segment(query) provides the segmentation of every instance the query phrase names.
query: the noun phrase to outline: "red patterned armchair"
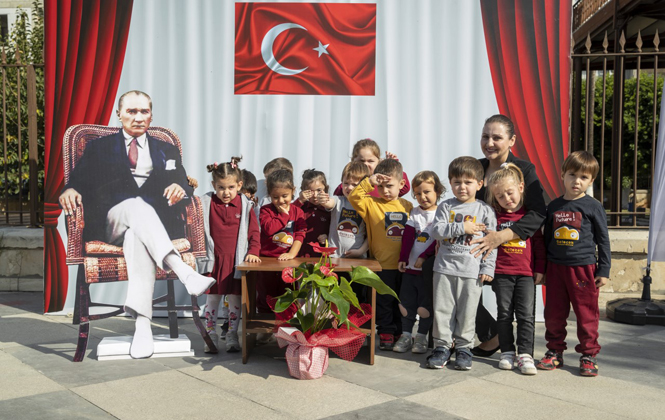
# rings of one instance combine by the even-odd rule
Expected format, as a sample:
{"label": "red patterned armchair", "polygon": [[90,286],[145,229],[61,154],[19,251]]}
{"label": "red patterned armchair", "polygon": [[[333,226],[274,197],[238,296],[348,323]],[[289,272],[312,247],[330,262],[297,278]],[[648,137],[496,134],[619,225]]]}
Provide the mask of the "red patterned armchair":
{"label": "red patterned armchair", "polygon": [[[90,321],[111,317],[124,312],[122,305],[91,302],[89,288],[91,284],[121,281],[127,281],[127,270],[122,248],[99,241],[83,242],[84,221],[83,214],[85,209],[80,205],[74,213],[66,219],[68,236],[67,247],[67,265],[79,265],[77,278],[75,306],[73,323],[80,326],[77,348],[73,361],[78,362],[83,360],[87,346]],[[204,234],[203,215],[199,198],[194,196],[186,207],[186,238],[177,239],[172,242],[180,253],[184,262],[196,269],[196,258],[206,256]],[[191,305],[176,305],[173,281],[178,279],[171,270],[165,271],[157,268],[157,280],[167,280],[167,295],[153,298],[153,309],[168,311],[170,336],[176,339],[178,335],[177,311],[191,311],[197,328],[210,349],[215,349],[215,345],[208,335],[198,314],[199,308],[196,297],[192,297]],[[64,135],[63,146],[65,184],[69,183],[69,177],[82,155],[88,142],[117,132],[119,128],[85,124],[71,126]],[[158,127],[150,127],[147,132],[151,136],[174,145],[182,152],[180,141],[176,134],[169,129]],[[90,307],[107,307],[113,310],[102,314],[90,314]]]}

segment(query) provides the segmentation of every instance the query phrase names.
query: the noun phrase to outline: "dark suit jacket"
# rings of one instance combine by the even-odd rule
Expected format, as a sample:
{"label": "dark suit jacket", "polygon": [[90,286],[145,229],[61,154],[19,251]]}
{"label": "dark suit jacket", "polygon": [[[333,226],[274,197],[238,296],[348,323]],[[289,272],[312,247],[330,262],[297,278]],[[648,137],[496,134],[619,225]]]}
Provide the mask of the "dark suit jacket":
{"label": "dark suit jacket", "polygon": [[[535,167],[530,161],[518,159],[510,151],[506,161],[512,163],[519,167],[523,174],[525,183],[524,196],[524,206],[528,212],[520,220],[511,226],[511,230],[523,240],[531,237],[542,225],[545,219],[546,213],[546,206],[543,189],[536,173]],[[486,186],[484,185],[476,194],[476,199],[485,200],[486,190]],[[480,161],[485,171],[489,166],[489,160],[481,157]]]}
{"label": "dark suit jacket", "polygon": [[[153,166],[153,170],[140,189],[136,183],[130,169],[123,133],[120,129],[118,133],[90,141],[87,145],[82,157],[72,172],[69,182],[64,189],[73,188],[82,195],[85,226],[83,232],[85,241],[95,240],[105,240],[106,222],[107,213],[115,205],[129,198],[141,197],[155,209],[171,238],[185,237],[184,224],[181,215],[188,200],[183,200],[171,208],[163,194],[166,187],[174,183],[182,186],[189,198],[194,190],[189,186],[177,147],[151,137],[147,136]],[[176,168],[166,171],[167,162],[172,160]]]}

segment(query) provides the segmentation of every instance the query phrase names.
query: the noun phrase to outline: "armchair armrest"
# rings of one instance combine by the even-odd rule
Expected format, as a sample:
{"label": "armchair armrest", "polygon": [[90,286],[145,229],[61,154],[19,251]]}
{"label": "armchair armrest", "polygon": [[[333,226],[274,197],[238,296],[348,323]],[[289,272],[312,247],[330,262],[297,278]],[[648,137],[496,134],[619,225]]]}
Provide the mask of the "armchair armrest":
{"label": "armchair armrest", "polygon": [[70,216],[66,216],[66,222],[68,238],[67,241],[67,253],[66,264],[71,265],[75,265],[82,264],[84,260],[83,249],[83,242],[82,237],[84,225],[83,206],[78,206],[74,211],[74,213]]}
{"label": "armchair armrest", "polygon": [[191,245],[192,254],[197,258],[201,258],[206,256],[204,219],[202,206],[199,197],[195,196],[192,196],[190,202],[186,207],[186,231],[187,237]]}

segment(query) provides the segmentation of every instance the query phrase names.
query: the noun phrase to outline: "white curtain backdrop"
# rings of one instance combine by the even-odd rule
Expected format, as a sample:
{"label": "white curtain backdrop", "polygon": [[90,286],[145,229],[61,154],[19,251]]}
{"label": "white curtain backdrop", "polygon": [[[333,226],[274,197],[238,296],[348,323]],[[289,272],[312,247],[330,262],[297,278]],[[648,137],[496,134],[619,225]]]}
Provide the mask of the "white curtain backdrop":
{"label": "white curtain backdrop", "polygon": [[[376,67],[376,95],[372,97],[324,96],[234,95],[234,2],[229,0],[135,0],[126,54],[118,94],[135,89],[149,93],[153,100],[154,125],[172,128],[182,139],[185,169],[200,183],[197,195],[210,191],[210,177],[205,168],[207,163],[228,161],[231,156],[243,155],[242,167],[252,171],[261,181],[263,165],[273,158],[283,155],[293,163],[296,186],[304,169],[314,167],[325,172],[332,188],[339,184],[341,171],[350,158],[353,143],[367,137],[377,140],[382,150],[396,153],[410,179],[420,170],[434,170],[447,185],[447,166],[453,158],[463,155],[482,157],[479,145],[484,119],[498,112],[487,56],[479,2],[467,0],[377,0]],[[93,298],[118,299],[115,292],[125,295],[115,284],[113,292],[103,287],[94,287]],[[114,116],[109,125],[120,125]],[[74,306],[71,297],[66,306]]]}

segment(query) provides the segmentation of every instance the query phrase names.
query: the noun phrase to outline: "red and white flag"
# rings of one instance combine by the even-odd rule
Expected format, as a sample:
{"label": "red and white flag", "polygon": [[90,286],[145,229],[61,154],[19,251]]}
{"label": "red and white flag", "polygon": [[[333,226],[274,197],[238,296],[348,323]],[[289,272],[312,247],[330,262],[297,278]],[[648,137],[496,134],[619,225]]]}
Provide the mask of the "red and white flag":
{"label": "red and white flag", "polygon": [[376,10],[376,4],[351,3],[235,3],[235,94],[296,94],[319,95],[375,95]]}

